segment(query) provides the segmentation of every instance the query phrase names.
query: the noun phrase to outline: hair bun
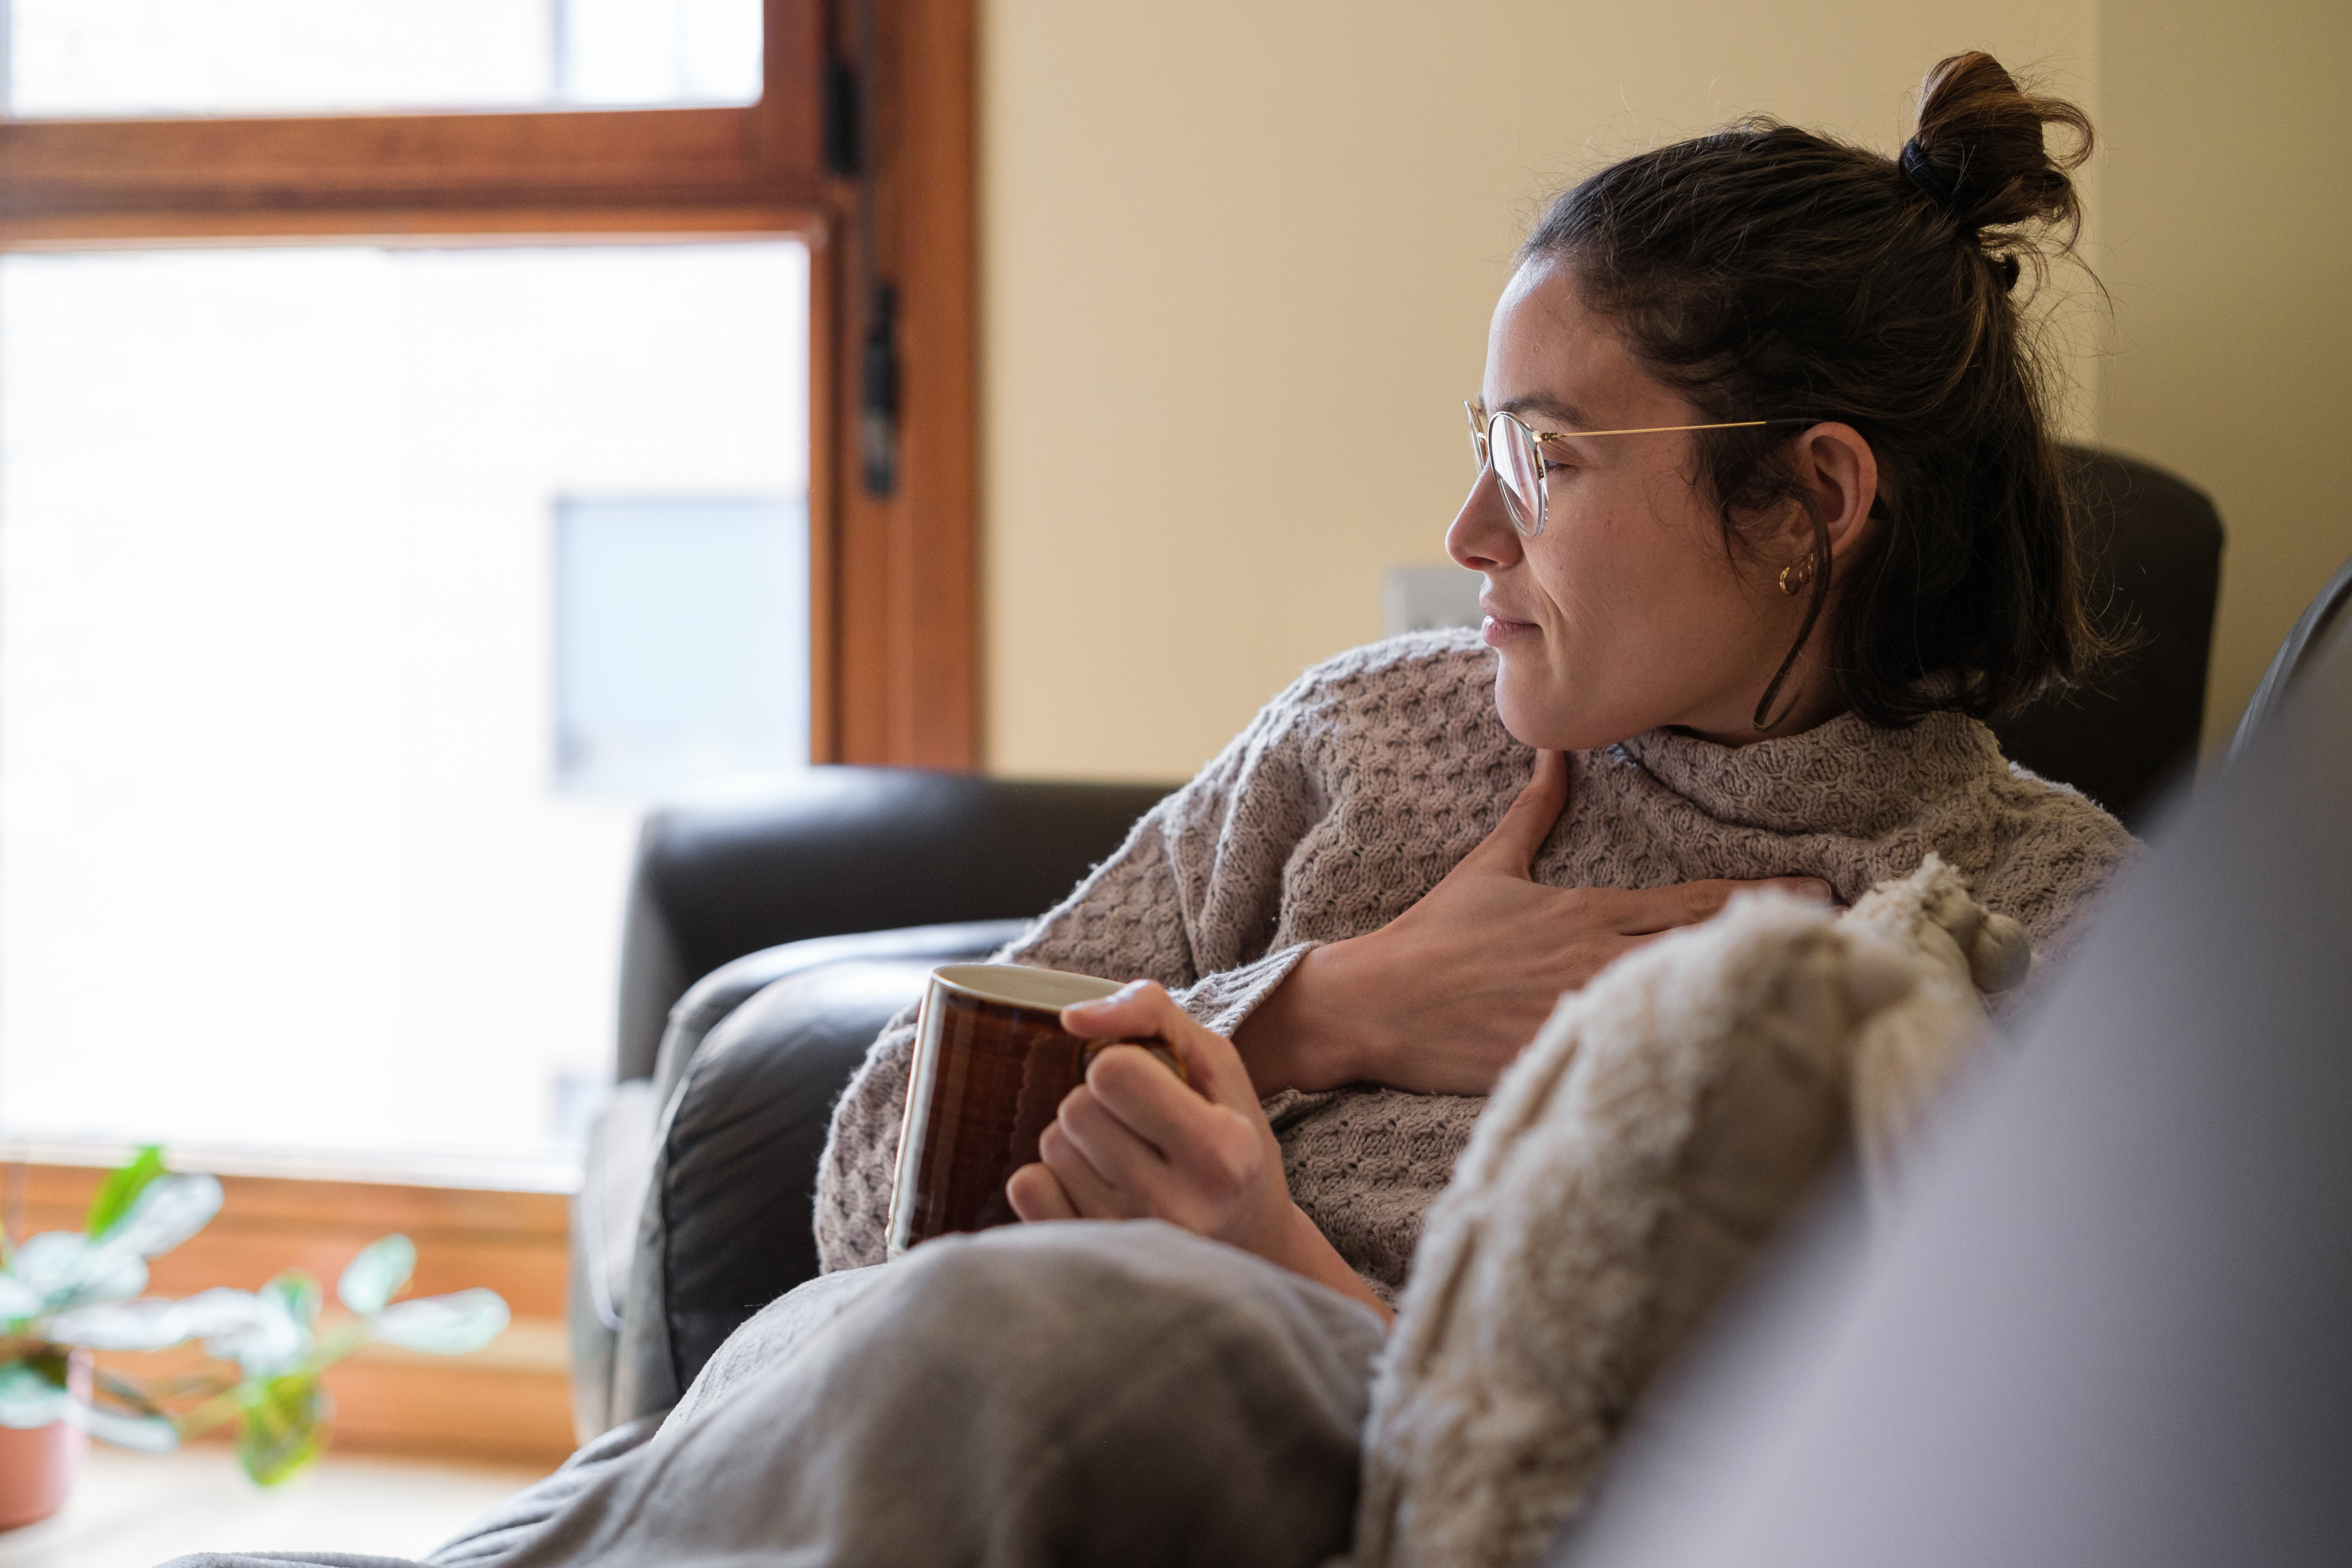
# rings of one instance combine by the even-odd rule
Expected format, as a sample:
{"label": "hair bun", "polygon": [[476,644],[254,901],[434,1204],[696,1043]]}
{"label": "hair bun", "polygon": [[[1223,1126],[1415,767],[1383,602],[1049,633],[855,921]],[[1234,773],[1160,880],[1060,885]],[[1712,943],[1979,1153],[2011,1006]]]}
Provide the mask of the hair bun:
{"label": "hair bun", "polygon": [[[1916,129],[1902,160],[1906,176],[1947,209],[1965,232],[2042,223],[2062,230],[2070,246],[2082,225],[2082,203],[2071,174],[2087,160],[2093,148],[2093,130],[2086,114],[2071,101],[2030,94],[1992,56],[1974,51],[1941,59],[1923,80]],[[2074,146],[2053,155],[2044,138],[2047,126],[2063,126],[2075,133]]]}

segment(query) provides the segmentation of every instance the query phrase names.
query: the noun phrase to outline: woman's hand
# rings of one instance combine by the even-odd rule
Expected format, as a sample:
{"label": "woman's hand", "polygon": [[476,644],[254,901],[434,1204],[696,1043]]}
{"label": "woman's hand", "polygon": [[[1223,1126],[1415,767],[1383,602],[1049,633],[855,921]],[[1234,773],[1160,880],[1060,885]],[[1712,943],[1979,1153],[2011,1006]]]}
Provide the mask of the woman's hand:
{"label": "woman's hand", "polygon": [[1707,920],[1739,890],[1771,886],[1826,901],[1834,895],[1826,883],[1809,879],[1696,881],[1652,889],[1551,889],[1531,879],[1530,864],[1569,802],[1565,753],[1539,752],[1534,774],[1491,834],[1423,898],[1390,924],[1366,935],[1313,949],[1235,1034],[1258,1091],[1325,1089],[1357,1080],[1424,1092],[1484,1095],[1536,1033],[1564,991],[1580,987],[1619,955],[1671,930]]}
{"label": "woman's hand", "polygon": [[1182,1062],[1192,1088],[1139,1046],[1109,1046],[1095,1055],[1084,1084],[1070,1093],[1040,1139],[1040,1161],[1015,1171],[1005,1190],[1022,1220],[1156,1218],[1237,1247],[1368,1302],[1385,1317],[1391,1315],[1289,1196],[1277,1142],[1259,1105],[1258,1094],[1233,1044],[1193,1021],[1158,984],[1139,982],[1101,1001],[1074,1005],[1062,1012],[1063,1026],[1084,1039],[1160,1040]]}

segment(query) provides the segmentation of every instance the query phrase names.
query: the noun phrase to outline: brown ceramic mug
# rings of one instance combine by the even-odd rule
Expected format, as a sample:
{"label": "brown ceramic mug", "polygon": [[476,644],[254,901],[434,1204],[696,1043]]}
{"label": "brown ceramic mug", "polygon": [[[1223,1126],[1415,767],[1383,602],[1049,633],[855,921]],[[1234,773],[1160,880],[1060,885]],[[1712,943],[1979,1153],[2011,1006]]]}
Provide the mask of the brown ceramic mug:
{"label": "brown ceramic mug", "polygon": [[[1121,984],[1079,974],[1007,964],[954,964],[934,970],[921,1002],[893,1190],[887,1246],[890,1257],[940,1235],[983,1230],[1017,1220],[1003,1189],[1013,1171],[1038,1159],[1038,1141],[1066,1097],[1083,1081],[1091,1056],[1110,1042],[1081,1040],[1060,1026],[1063,1006],[1112,995]],[[1163,1046],[1139,1041],[1181,1075],[1182,1071]]]}

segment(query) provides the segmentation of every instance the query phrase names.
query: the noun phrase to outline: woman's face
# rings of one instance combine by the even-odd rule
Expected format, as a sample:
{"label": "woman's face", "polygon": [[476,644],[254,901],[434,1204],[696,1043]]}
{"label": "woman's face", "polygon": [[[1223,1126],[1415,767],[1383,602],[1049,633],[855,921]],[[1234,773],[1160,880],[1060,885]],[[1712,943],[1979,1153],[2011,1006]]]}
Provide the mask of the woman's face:
{"label": "woman's face", "polygon": [[[1525,539],[1514,530],[1492,468],[1481,475],[1446,536],[1452,559],[1486,575],[1484,638],[1499,653],[1497,703],[1505,725],[1522,742],[1548,749],[1591,749],[1670,724],[1731,745],[1758,739],[1751,716],[1802,621],[1804,597],[1781,594],[1777,574],[1806,552],[1800,542],[1781,560],[1727,550],[1718,512],[1698,486],[1695,436],[1677,432],[1540,442],[1549,468],[1549,521],[1543,534]],[[1707,417],[1646,371],[1580,300],[1566,265],[1538,258],[1520,268],[1493,315],[1482,395],[1484,415],[1509,411],[1536,431],[1608,430],[1698,424]],[[1777,707],[1807,673],[1802,660]],[[1775,732],[1803,727],[1801,714]]]}

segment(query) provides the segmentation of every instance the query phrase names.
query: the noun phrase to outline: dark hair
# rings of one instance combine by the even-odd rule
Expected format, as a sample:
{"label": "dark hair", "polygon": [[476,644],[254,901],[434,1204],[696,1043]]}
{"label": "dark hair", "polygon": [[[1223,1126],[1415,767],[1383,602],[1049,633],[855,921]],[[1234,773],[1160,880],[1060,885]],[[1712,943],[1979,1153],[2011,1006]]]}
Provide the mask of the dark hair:
{"label": "dark hair", "polygon": [[[2092,126],[2073,103],[2029,94],[1988,54],[1947,58],[1926,77],[1908,162],[1761,118],[1628,158],[1592,175],[1551,201],[1519,254],[1565,261],[1587,307],[1604,316],[1650,371],[1691,399],[1706,421],[1790,416],[1849,423],[1872,444],[1887,508],[1839,567],[1830,668],[1853,710],[1873,724],[1899,728],[1943,708],[1980,716],[2017,708],[2050,685],[2072,683],[2108,646],[2080,602],[2071,499],[2051,422],[2046,365],[2012,291],[2022,269],[2041,279],[2078,237],[2082,205],[2069,174],[2090,155]],[[1795,504],[1801,494],[1788,426],[1699,434],[1700,475],[1720,509],[1728,549],[1742,539],[1737,517]],[[2051,124],[2074,132],[2076,144],[2053,155],[2043,140]]]}

